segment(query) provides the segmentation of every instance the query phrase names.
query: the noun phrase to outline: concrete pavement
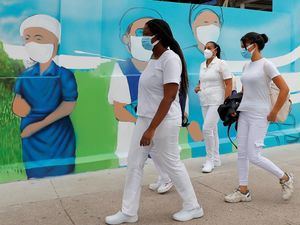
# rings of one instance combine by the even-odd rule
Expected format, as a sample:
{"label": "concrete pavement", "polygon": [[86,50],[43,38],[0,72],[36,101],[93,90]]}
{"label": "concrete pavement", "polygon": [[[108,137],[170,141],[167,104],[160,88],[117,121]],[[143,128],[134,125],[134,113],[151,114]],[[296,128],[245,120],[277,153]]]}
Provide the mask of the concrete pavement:
{"label": "concrete pavement", "polygon": [[[290,201],[286,202],[281,199],[281,188],[276,178],[257,167],[251,166],[250,171],[250,185],[253,201],[248,203],[228,204],[223,201],[224,194],[229,192],[237,187],[236,154],[231,154],[222,156],[223,165],[211,174],[201,174],[200,169],[204,158],[190,159],[184,161],[191,177],[197,196],[203,206],[205,213],[203,218],[185,223],[179,223],[172,220],[171,214],[181,209],[181,201],[175,189],[164,195],[158,195],[148,189],[147,185],[155,180],[157,175],[153,167],[152,163],[148,163],[145,168],[141,205],[138,224],[149,225],[174,225],[178,224],[195,225],[201,224],[206,225],[300,225],[300,199],[298,177],[300,180],[300,144],[296,144],[264,150],[264,155],[271,159],[286,171],[292,171],[296,177],[295,194]],[[12,183],[0,185],[0,225],[103,225],[105,216],[117,212],[120,207],[126,169],[120,169],[108,170],[48,179]]]}

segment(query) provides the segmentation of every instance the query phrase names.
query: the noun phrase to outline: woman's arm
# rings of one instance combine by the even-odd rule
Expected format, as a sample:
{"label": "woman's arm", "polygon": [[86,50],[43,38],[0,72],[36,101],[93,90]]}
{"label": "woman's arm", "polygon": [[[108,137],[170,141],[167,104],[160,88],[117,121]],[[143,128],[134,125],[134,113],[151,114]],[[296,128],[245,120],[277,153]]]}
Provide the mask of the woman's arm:
{"label": "woman's arm", "polygon": [[44,119],[43,120],[29,125],[22,131],[21,136],[23,138],[24,138],[28,137],[47,126],[66,116],[70,115],[74,109],[76,104],[75,100],[71,102],[63,101],[58,107],[55,111],[50,114]]}
{"label": "woman's arm", "polygon": [[13,102],[12,106],[12,110],[14,114],[20,117],[25,117],[29,114],[31,109],[30,105],[26,102],[27,101],[20,96],[22,95],[16,94],[14,99]]}
{"label": "woman's arm", "polygon": [[149,146],[154,135],[156,129],[160,124],[163,120],[167,114],[170,108],[172,103],[176,98],[178,90],[179,85],[176,83],[169,83],[164,85],[164,96],[153,119],[149,127],[145,132],[142,138],[141,137],[140,145],[143,146]]}
{"label": "woman's arm", "polygon": [[232,91],[232,79],[233,78],[224,80],[225,88],[225,99],[231,95]]}
{"label": "woman's arm", "polygon": [[268,121],[273,122],[275,122],[278,113],[284,104],[284,103],[286,100],[289,92],[289,88],[285,81],[281,75],[277,76],[272,79],[275,84],[279,89],[279,94],[276,102],[272,110],[268,116]]}

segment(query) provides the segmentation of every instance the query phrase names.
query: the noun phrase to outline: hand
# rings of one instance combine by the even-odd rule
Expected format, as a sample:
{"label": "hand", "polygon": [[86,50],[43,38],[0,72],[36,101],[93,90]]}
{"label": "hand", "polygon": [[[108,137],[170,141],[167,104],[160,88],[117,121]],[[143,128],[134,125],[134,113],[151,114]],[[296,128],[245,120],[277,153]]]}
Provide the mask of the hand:
{"label": "hand", "polygon": [[23,138],[27,138],[31,136],[38,131],[43,128],[42,122],[37,122],[32,124],[31,124],[24,128],[21,134],[22,139]]}
{"label": "hand", "polygon": [[269,122],[276,122],[277,120],[277,113],[272,111],[271,112],[268,116],[267,119]]}
{"label": "hand", "polygon": [[150,129],[148,128],[144,133],[140,141],[140,146],[148,146],[150,145],[154,135],[155,131],[154,129]]}
{"label": "hand", "polygon": [[199,85],[197,86],[196,87],[194,90],[196,94],[197,93],[200,91],[201,91],[201,89]]}

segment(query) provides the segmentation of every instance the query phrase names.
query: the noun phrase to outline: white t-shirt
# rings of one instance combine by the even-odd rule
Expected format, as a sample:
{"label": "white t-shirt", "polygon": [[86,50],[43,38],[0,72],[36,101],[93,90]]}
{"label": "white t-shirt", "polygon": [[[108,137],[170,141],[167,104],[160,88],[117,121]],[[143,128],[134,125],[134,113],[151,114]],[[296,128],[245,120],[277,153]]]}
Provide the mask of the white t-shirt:
{"label": "white t-shirt", "polygon": [[199,94],[200,101],[202,106],[215,105],[219,105],[223,104],[225,95],[225,87],[224,80],[229,79],[233,77],[226,62],[216,57],[212,60],[212,61],[208,66],[207,68],[206,63],[206,61],[203,62],[200,67],[200,73],[199,77],[201,90]]}
{"label": "white t-shirt", "polygon": [[263,57],[262,59],[252,62],[252,61],[245,64],[242,75],[241,80],[243,87],[243,96],[242,101],[237,111],[247,111],[260,113],[266,116],[271,111],[270,88],[270,84],[273,78],[281,74],[273,63]]}
{"label": "white t-shirt", "polygon": [[[180,57],[176,53],[171,50],[166,50],[157,60],[153,59],[150,60],[147,66],[141,75],[139,83],[138,98],[138,105],[137,112],[138,116],[143,117],[149,118],[153,119],[164,96],[164,84],[173,83],[180,84],[181,80],[182,65]],[[179,88],[176,98],[173,102],[165,119],[179,119],[181,122],[181,110],[179,100]]]}

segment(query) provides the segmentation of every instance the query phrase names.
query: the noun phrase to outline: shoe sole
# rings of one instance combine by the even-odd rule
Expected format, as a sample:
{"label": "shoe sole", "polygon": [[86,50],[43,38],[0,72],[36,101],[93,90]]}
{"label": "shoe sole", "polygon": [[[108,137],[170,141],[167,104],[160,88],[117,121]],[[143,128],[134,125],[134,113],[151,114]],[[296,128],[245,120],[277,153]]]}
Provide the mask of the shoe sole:
{"label": "shoe sole", "polygon": [[111,225],[116,225],[126,223],[136,223],[138,221],[138,217],[137,217],[130,219],[121,223],[113,223],[105,220],[105,223]]}
{"label": "shoe sole", "polygon": [[230,203],[235,203],[248,202],[252,201],[251,197],[250,199],[248,199],[237,201],[232,201],[225,199],[224,200],[225,202]]}
{"label": "shoe sole", "polygon": [[202,173],[209,173],[213,172],[214,169],[210,170],[212,171],[203,171],[202,169]]}
{"label": "shoe sole", "polygon": [[183,220],[177,218],[173,216],[173,219],[176,221],[182,222],[186,222],[194,219],[198,219],[204,216],[203,210],[202,212],[198,213],[200,214],[194,215],[191,217],[187,219]]}
{"label": "shoe sole", "polygon": [[163,194],[169,191],[170,190],[172,190],[170,189],[174,186],[173,185],[171,186],[167,189],[163,191],[161,191],[157,190],[158,195],[159,194]]}

